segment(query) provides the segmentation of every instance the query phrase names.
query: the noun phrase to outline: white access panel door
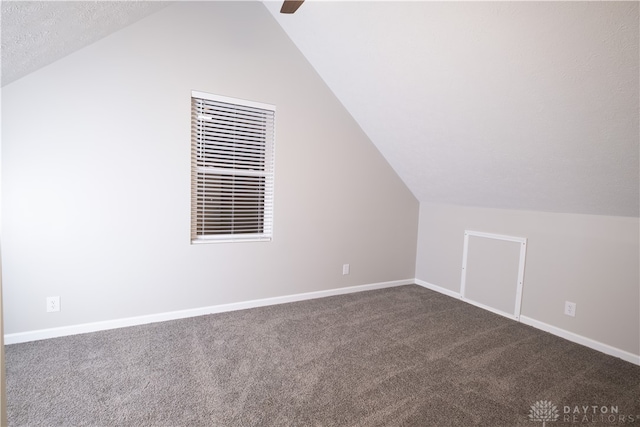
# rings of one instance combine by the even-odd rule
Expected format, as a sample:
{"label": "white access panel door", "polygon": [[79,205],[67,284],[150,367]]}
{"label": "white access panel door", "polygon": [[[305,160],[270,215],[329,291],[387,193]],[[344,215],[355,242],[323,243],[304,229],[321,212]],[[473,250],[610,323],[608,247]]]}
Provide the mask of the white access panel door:
{"label": "white access panel door", "polygon": [[526,238],[493,234],[466,230],[465,235],[461,284],[461,298],[468,302],[496,313],[519,321],[524,273],[524,267],[526,252]]}

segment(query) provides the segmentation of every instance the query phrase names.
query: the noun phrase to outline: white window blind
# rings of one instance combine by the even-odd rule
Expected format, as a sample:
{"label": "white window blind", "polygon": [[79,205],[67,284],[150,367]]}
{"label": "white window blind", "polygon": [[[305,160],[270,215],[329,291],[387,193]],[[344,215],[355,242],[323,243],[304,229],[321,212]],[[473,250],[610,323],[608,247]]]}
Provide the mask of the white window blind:
{"label": "white window blind", "polygon": [[274,151],[275,139],[275,106],[213,95],[193,91],[192,96],[191,127],[192,147],[191,241],[195,243],[223,241],[271,240],[273,224]]}

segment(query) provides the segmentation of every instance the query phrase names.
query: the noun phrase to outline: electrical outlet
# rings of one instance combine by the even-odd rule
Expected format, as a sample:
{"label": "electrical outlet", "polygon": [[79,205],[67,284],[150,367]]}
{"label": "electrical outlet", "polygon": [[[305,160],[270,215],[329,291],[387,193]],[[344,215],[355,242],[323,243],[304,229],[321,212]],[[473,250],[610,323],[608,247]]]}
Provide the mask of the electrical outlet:
{"label": "electrical outlet", "polygon": [[564,314],[573,317],[575,317],[576,313],[576,303],[565,301],[565,307]]}
{"label": "electrical outlet", "polygon": [[342,274],[344,275],[348,275],[350,272],[350,265],[348,264],[343,264]]}
{"label": "electrical outlet", "polygon": [[49,312],[59,312],[60,310],[60,299],[59,295],[54,297],[47,297],[46,300],[46,311]]}

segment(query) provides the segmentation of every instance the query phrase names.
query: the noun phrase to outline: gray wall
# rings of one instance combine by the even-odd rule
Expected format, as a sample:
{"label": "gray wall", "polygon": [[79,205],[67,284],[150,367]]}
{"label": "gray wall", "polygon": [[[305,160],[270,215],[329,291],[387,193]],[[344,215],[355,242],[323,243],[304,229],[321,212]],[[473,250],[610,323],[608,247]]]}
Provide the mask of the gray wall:
{"label": "gray wall", "polygon": [[[640,251],[639,246],[640,218],[548,213],[421,204],[417,255],[416,276],[419,280],[456,292],[460,290],[464,229],[527,238],[527,248],[521,314],[535,320],[634,354],[640,355]],[[563,314],[566,300],[577,303],[576,317],[569,317]]]}
{"label": "gray wall", "polygon": [[[389,165],[260,3],[197,2],[175,4],[90,46],[2,88],[3,231],[2,242],[5,330],[6,334],[351,286],[414,278],[419,204]],[[272,242],[199,245],[189,244],[190,186],[190,97],[191,89],[277,105],[277,123],[274,238]],[[61,296],[61,313],[45,313],[45,297]],[[351,275],[342,276],[342,263],[351,263]]]}

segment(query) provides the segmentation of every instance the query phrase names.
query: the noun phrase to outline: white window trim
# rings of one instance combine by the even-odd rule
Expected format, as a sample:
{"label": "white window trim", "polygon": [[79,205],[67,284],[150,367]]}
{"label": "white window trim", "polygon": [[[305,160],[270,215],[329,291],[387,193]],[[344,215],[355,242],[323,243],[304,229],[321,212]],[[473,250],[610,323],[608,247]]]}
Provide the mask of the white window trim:
{"label": "white window trim", "polygon": [[[234,98],[197,91],[191,91],[191,103],[194,98],[256,109],[270,111],[274,122],[266,134],[268,140],[265,144],[266,153],[264,162],[265,172],[259,172],[248,170],[242,170],[236,175],[247,176],[265,176],[265,196],[263,208],[264,212],[263,216],[264,222],[262,233],[212,234],[208,235],[198,234],[196,217],[197,209],[197,171],[204,169],[196,165],[196,160],[198,152],[193,127],[191,138],[191,181],[192,185],[191,196],[191,244],[246,242],[271,241],[273,237],[273,210],[275,170],[275,115],[276,109],[274,105]],[[213,167],[206,167],[209,172],[219,171],[227,173],[235,169],[220,169]],[[194,118],[193,110],[191,114],[192,128],[194,121],[198,122],[202,117]]]}

